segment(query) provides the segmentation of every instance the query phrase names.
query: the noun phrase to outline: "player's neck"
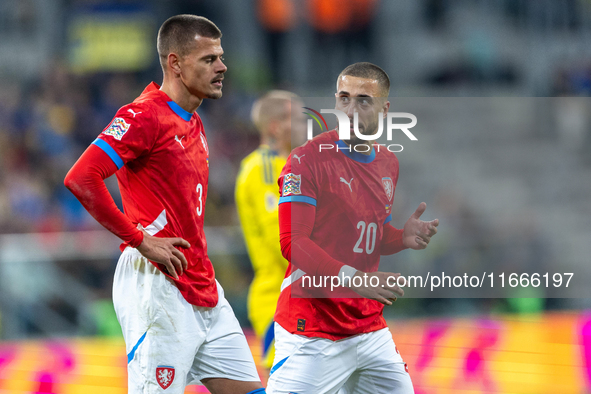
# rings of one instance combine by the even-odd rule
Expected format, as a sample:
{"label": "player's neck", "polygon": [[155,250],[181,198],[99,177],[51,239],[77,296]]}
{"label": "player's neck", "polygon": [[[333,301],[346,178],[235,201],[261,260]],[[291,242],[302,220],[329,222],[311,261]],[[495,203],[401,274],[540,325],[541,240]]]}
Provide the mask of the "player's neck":
{"label": "player's neck", "polygon": [[288,157],[291,151],[289,148],[286,148],[276,140],[271,138],[267,138],[263,137],[260,144],[263,145],[267,146],[270,150],[277,152],[278,155],[284,157]]}
{"label": "player's neck", "polygon": [[203,99],[193,95],[189,92],[184,84],[179,80],[170,81],[169,79],[165,77],[162,84],[160,90],[164,92],[168,97],[186,111],[190,113],[194,113],[201,104]]}
{"label": "player's neck", "polygon": [[353,147],[360,145],[367,146],[370,148],[366,151],[365,149],[360,150],[356,150],[354,151],[364,155],[369,156],[372,154],[374,148],[372,143],[369,143],[372,141],[362,141],[358,139],[354,139],[350,140],[342,140],[348,145]]}

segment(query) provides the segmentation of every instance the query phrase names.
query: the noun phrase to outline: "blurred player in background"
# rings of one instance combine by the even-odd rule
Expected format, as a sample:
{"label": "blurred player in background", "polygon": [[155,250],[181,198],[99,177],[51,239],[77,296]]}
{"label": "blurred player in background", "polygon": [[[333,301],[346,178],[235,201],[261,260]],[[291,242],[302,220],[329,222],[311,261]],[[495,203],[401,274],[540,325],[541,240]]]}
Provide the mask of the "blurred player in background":
{"label": "blurred player in background", "polygon": [[[203,222],[209,172],[209,153],[202,122],[196,111],[205,98],[216,99],[222,97],[222,80],[227,69],[222,60],[221,33],[214,23],[205,18],[192,15],[179,15],[166,20],[159,30],[157,47],[164,74],[162,87],[152,82],[134,102],[120,108],[112,122],[83,154],[67,175],[65,183],[96,220],[124,241],[114,280],[113,297],[118,319],[122,327],[128,354],[128,381],[130,393],[183,393],[186,385],[200,381],[214,394],[264,393],[248,344],[219,283],[215,280],[213,267],[208,257]],[[118,210],[102,180],[116,173],[122,196],[125,215]]]}
{"label": "blurred player in background", "polygon": [[[404,292],[387,277],[396,278],[399,274],[378,272],[380,255],[392,254],[407,248],[424,249],[436,231],[438,220],[427,222],[418,219],[427,207],[423,202],[400,230],[389,224],[399,169],[397,157],[385,148],[355,137],[352,132],[354,123],[350,122],[353,139],[342,141],[335,130],[323,133],[293,151],[279,179],[281,194],[279,209],[280,236],[283,254],[290,262],[282,287],[275,317],[275,339],[276,353],[267,388],[268,393],[334,393],[409,394],[415,392],[406,366],[397,350],[382,313],[384,304],[389,305]],[[344,69],[338,77],[335,108],[345,113],[352,121],[358,114],[358,130],[362,135],[373,135],[389,108],[389,78],[381,68],[369,63],[356,63]],[[301,282],[304,277],[350,277],[349,282],[333,291],[330,286],[309,292]],[[353,286],[354,277],[373,277],[378,285]],[[373,283],[371,279],[361,283]]]}
{"label": "blurred player in background", "polygon": [[303,105],[294,93],[277,90],[268,93],[253,104],[251,118],[261,137],[261,146],[242,161],[236,185],[236,203],[250,259],[253,265],[254,277],[249,290],[248,305],[249,318],[256,334],[261,339],[263,365],[270,369],[274,356],[274,338],[273,319],[281,286],[288,264],[281,252],[279,241],[278,208],[277,186],[276,181],[284,166],[292,148],[301,145],[305,140],[305,125],[301,109]]}

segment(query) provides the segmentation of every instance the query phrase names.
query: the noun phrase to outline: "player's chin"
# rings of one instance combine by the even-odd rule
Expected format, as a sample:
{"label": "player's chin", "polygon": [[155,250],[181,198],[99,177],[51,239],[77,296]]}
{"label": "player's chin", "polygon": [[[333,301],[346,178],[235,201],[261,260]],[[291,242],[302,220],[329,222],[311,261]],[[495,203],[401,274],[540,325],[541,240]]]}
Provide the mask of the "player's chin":
{"label": "player's chin", "polygon": [[208,99],[217,99],[221,98],[223,94],[221,90],[221,89],[218,91],[210,92],[207,96]]}

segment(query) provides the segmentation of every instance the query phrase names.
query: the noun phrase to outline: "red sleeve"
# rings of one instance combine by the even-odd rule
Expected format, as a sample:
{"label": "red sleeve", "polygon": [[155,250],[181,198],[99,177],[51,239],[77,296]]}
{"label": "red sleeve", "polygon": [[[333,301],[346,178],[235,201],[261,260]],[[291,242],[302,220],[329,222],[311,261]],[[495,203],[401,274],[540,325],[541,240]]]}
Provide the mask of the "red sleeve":
{"label": "red sleeve", "polygon": [[397,229],[393,227],[389,222],[383,228],[383,235],[382,240],[380,246],[380,255],[389,255],[397,253],[408,248],[403,245],[403,229]]}
{"label": "red sleeve", "polygon": [[[337,276],[344,265],[344,264],[329,256],[323,249],[310,239],[314,224],[316,208],[312,205],[300,202],[287,202],[279,204],[279,216],[280,242],[283,256],[292,263],[293,267],[300,269],[308,275],[322,275]],[[297,259],[292,260],[292,256],[297,256]]]}
{"label": "red sleeve", "polygon": [[150,152],[156,141],[159,133],[159,124],[153,112],[149,106],[144,103],[131,103],[120,108],[111,122],[102,132],[94,143],[107,150],[110,156],[115,162],[119,168],[126,163]]}
{"label": "red sleeve", "polygon": [[91,215],[103,226],[134,248],[140,245],[143,240],[143,233],[135,227],[128,217],[119,210],[104,184],[104,180],[116,172],[118,168],[114,162],[102,149],[95,145],[91,145],[82,155],[70,170],[66,176],[64,184],[77,198]]}

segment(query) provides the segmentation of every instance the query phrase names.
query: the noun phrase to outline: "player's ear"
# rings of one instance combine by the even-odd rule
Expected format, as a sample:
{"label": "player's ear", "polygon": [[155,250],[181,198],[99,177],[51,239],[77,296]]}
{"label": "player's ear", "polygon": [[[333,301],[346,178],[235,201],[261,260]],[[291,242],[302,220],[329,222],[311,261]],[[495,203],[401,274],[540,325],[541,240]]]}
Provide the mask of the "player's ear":
{"label": "player's ear", "polygon": [[180,58],[177,54],[173,53],[170,53],[167,58],[168,67],[174,74],[179,75],[181,74]]}
{"label": "player's ear", "polygon": [[383,118],[385,119],[387,116],[388,111],[390,106],[390,102],[387,100],[386,99],[383,105]]}

